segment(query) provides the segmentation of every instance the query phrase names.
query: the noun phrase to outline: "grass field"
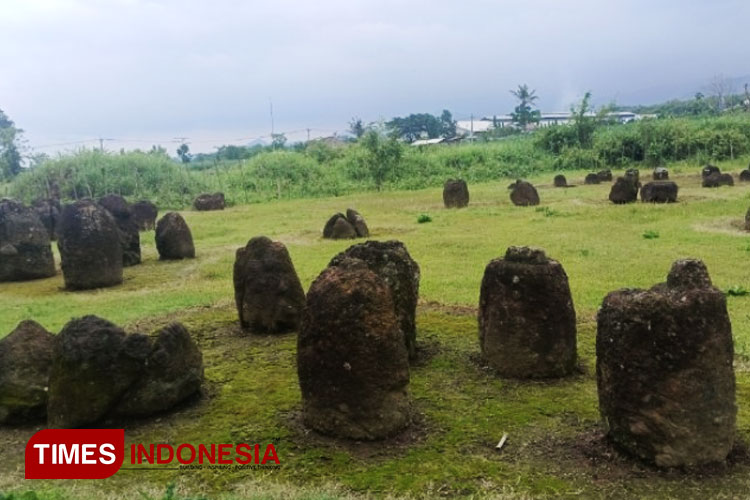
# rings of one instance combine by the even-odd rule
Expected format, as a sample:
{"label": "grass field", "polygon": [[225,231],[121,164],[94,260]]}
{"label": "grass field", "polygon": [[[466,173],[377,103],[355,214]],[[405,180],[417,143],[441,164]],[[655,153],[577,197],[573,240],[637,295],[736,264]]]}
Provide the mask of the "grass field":
{"label": "grass field", "polygon": [[[659,471],[616,454],[600,436],[594,368],[595,314],[606,292],[623,287],[647,287],[664,280],[673,260],[690,256],[705,260],[717,288],[750,287],[750,234],[741,229],[750,201],[750,185],[709,189],[700,188],[699,167],[682,165],[670,170],[680,187],[679,203],[668,205],[631,204],[618,207],[607,202],[609,184],[581,186],[584,172],[565,172],[574,189],[553,189],[551,173],[531,180],[540,188],[541,207],[516,208],[509,202],[506,179],[470,187],[471,205],[461,210],[443,209],[440,189],[276,202],[234,207],[222,212],[183,212],[196,241],[197,259],[179,262],[158,262],[152,232],[142,233],[144,264],[125,269],[125,284],[109,289],[75,293],[62,291],[62,276],[26,283],[0,284],[0,336],[9,333],[18,322],[31,317],[55,333],[72,317],[95,313],[135,331],[149,332],[173,320],[183,321],[202,347],[207,381],[203,398],[156,420],[125,423],[127,442],[275,442],[282,468],[275,471],[122,471],[104,482],[23,482],[23,446],[37,427],[0,428],[0,491],[22,493],[33,489],[39,498],[171,498],[166,485],[174,484],[174,498],[333,498],[364,495],[429,497],[450,496],[518,498],[556,495],[589,498],[737,498],[750,492],[750,455],[741,444],[726,465],[690,471]],[[300,398],[295,365],[295,335],[255,336],[242,333],[237,324],[231,280],[234,251],[253,236],[264,234],[287,245],[305,289],[335,255],[353,242],[321,240],[322,226],[331,214],[355,206],[367,220],[373,239],[400,239],[421,267],[420,305],[417,318],[421,357],[411,372],[411,391],[418,416],[410,429],[397,438],[378,444],[348,443],[326,439],[305,431],[299,422]],[[582,374],[562,381],[525,383],[499,380],[478,361],[476,308],[483,269],[490,259],[503,255],[508,245],[537,245],[562,263],[568,275],[577,312]],[[735,340],[740,444],[750,441],[750,299],[749,295],[727,297]],[[721,163],[722,170],[738,172],[747,162]],[[505,432],[509,441],[501,453],[493,448]],[[417,224],[419,214],[429,214],[433,222]]]}

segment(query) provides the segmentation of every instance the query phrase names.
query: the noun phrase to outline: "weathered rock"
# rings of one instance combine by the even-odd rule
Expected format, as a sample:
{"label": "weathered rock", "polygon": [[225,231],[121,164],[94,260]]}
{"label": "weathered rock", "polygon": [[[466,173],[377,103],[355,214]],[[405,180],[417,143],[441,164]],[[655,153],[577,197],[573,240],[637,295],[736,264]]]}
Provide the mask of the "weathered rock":
{"label": "weathered rock", "polygon": [[217,193],[209,194],[205,193],[198,196],[194,201],[194,208],[199,211],[222,210],[226,207],[224,193],[218,192]]}
{"label": "weathered rock", "polygon": [[539,378],[560,377],[572,374],[576,365],[576,317],[566,273],[560,263],[547,257],[543,250],[520,247],[509,247],[504,258],[492,260],[486,267],[481,286],[478,319],[481,351],[488,363],[503,376],[514,378]]}
{"label": "weathered rock", "polygon": [[154,203],[146,200],[142,200],[132,204],[133,215],[136,223],[140,231],[152,230],[155,229],[156,220],[158,213],[158,209]]}
{"label": "weathered rock", "polygon": [[305,301],[305,294],[287,249],[281,242],[273,242],[269,238],[262,236],[250,239],[246,246],[237,250],[233,276],[235,299],[241,326],[259,333],[278,333],[298,330]]}
{"label": "weathered rock", "polygon": [[598,172],[596,174],[600,182],[611,182],[613,178],[612,173],[610,169],[606,169]]}
{"label": "weathered rock", "polygon": [[369,269],[383,279],[390,289],[395,311],[407,350],[410,358],[414,358],[416,354],[416,329],[415,316],[419,293],[420,271],[419,265],[412,259],[404,244],[400,241],[392,240],[387,242],[370,241],[352,246],[332,259],[328,266],[336,266],[348,259],[358,259],[363,261]]}
{"label": "weathered rock", "polygon": [[337,213],[332,216],[327,222],[324,227],[323,234],[323,238],[330,239],[352,239],[357,237],[356,230],[343,214]]}
{"label": "weathered rock", "polygon": [[731,174],[714,172],[702,178],[702,187],[709,188],[713,188],[723,186],[733,186],[734,182],[733,178]]}
{"label": "weathered rock", "polygon": [[3,199],[0,203],[0,282],[9,281],[22,281],[49,277],[55,275],[55,266],[48,232],[33,209],[27,207],[13,200]]}
{"label": "weathered rock", "polygon": [[364,218],[354,209],[348,208],[346,211],[346,219],[352,226],[355,230],[357,237],[369,237],[369,230]]}
{"label": "weathered rock", "polygon": [[641,189],[640,194],[642,202],[665,203],[672,203],[677,201],[678,187],[676,183],[671,181],[653,181],[645,184]]}
{"label": "weathered rock", "polygon": [[395,434],[407,426],[410,420],[410,403],[407,391],[409,380],[408,354],[399,327],[390,290],[387,284],[360,260],[348,259],[336,266],[327,268],[312,284],[309,290],[297,347],[297,367],[303,403],[303,419],[306,425],[324,434],[360,440],[380,439]]}
{"label": "weathered rock", "polygon": [[668,170],[666,168],[662,167],[658,167],[653,170],[652,176],[653,180],[657,181],[662,180],[668,180],[669,178]]}
{"label": "weathered rock", "polygon": [[597,377],[600,411],[610,437],[619,447],[643,459],[664,467],[687,466],[723,461],[733,447],[736,415],[732,333],[724,294],[712,286],[706,268],[700,260],[675,261],[666,283],[647,290],[623,289],[608,294],[599,310],[596,345]]}
{"label": "weathered rock", "polygon": [[444,185],[443,196],[444,206],[447,208],[462,208],[468,206],[469,202],[469,192],[468,187],[465,181],[460,179],[452,180],[454,179],[448,179]]}
{"label": "weathered rock", "polygon": [[534,186],[529,182],[518,180],[510,193],[510,198],[514,205],[519,206],[533,206],[538,205],[540,201],[538,193]]}
{"label": "weathered rock", "polygon": [[103,207],[110,212],[118,226],[122,251],[123,266],[127,267],[139,264],[141,263],[141,253],[139,229],[134,217],[132,207],[122,196],[111,194],[103,197],[98,200],[99,205]]}
{"label": "weathered rock", "polygon": [[37,199],[32,203],[32,207],[39,217],[42,223],[47,230],[50,240],[57,240],[57,229],[60,220],[62,208],[59,199],[50,198],[48,199]]}
{"label": "weathered rock", "polygon": [[750,231],[750,208],[749,208],[745,216],[745,229],[748,231]]}
{"label": "weathered rock", "polygon": [[595,184],[600,184],[601,182],[600,178],[599,177],[596,173],[590,173],[588,174],[587,174],[584,180],[584,184],[590,185]]}
{"label": "weathered rock", "polygon": [[721,173],[719,168],[713,165],[708,164],[703,167],[703,168],[701,172],[702,178],[705,178],[713,174],[719,174]]}
{"label": "weathered rock", "polygon": [[49,395],[47,411],[49,426],[55,428],[81,427],[97,422],[111,412],[126,391],[141,375],[144,370],[146,361],[152,349],[149,337],[138,334],[126,335],[123,330],[110,322],[94,316],[72,319],[56,337],[49,381]]}
{"label": "weathered rock", "polygon": [[157,224],[155,234],[155,240],[157,249],[161,260],[176,260],[195,257],[195,249],[191,232],[183,217],[179,213],[173,212],[169,212],[160,219]]}
{"label": "weathered rock", "polygon": [[634,168],[631,168],[626,170],[623,177],[630,180],[634,183],[637,188],[641,188],[641,183],[639,179],[639,170]]}
{"label": "weathered rock", "polygon": [[565,176],[561,174],[559,174],[554,177],[554,179],[553,183],[555,187],[566,187],[568,186],[567,181]]}
{"label": "weathered rock", "polygon": [[745,169],[740,172],[739,177],[739,181],[742,182],[750,182],[750,169]]}
{"label": "weathered rock", "polygon": [[168,410],[198,392],[203,381],[203,368],[202,355],[198,347],[184,326],[178,323],[174,323],[160,330],[145,362],[145,366],[136,382],[125,392],[113,413],[122,416],[143,417]]}
{"label": "weathered rock", "polygon": [[638,196],[638,186],[632,176],[630,177],[618,177],[614,184],[613,184],[609,195],[609,199],[612,203],[619,204],[631,203],[636,201]]}
{"label": "weathered rock", "polygon": [[58,248],[60,252],[62,268],[66,289],[88,289],[112,286],[122,283],[123,277],[122,271],[123,267],[122,250],[119,231],[113,216],[107,210],[90,200],[81,200],[63,207],[59,231]]}
{"label": "weathered rock", "polygon": [[46,417],[47,397],[47,387],[52,358],[54,336],[34,321],[27,320],[22,322],[7,336],[0,340],[0,423],[26,423],[37,420],[42,420]]}

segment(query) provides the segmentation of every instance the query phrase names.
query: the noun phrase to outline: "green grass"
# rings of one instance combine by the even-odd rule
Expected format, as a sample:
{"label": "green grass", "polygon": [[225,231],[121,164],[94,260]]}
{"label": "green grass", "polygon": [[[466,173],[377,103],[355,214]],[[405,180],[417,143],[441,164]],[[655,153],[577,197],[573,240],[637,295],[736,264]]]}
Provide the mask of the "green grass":
{"label": "green grass", "polygon": [[[0,429],[0,491],[35,494],[38,498],[124,497],[163,498],[174,482],[173,498],[327,498],[371,496],[417,497],[460,496],[515,498],[553,496],[596,498],[675,498],[742,497],[750,488],[750,466],[744,462],[712,474],[660,473],[631,461],[613,458],[592,461],[584,451],[585,438],[598,430],[594,348],[596,311],[607,292],[622,287],[647,287],[664,280],[673,260],[692,256],[705,260],[715,285],[722,290],[750,289],[750,235],[739,228],[750,201],[750,185],[702,190],[697,166],[682,165],[683,175],[671,175],[680,185],[680,203],[615,205],[607,201],[609,184],[582,186],[583,172],[566,172],[571,189],[553,189],[551,173],[535,178],[542,202],[540,207],[512,207],[505,180],[487,184],[470,184],[471,202],[467,209],[443,209],[440,189],[365,194],[322,199],[303,199],[233,207],[223,212],[182,212],[193,231],[198,255],[194,261],[159,263],[151,233],[143,233],[144,264],[126,269],[124,285],[91,292],[64,292],[61,276],[35,282],[0,284],[0,336],[8,333],[22,319],[33,318],[55,333],[72,317],[95,313],[135,331],[150,331],[172,320],[183,321],[202,347],[206,371],[206,396],[200,401],[156,420],[126,423],[127,442],[276,442],[282,466],[278,471],[223,472],[209,471],[122,471],[108,480],[95,482],[23,481],[23,446],[36,427]],[[321,240],[322,226],[330,215],[352,206],[366,217],[373,239],[401,239],[422,269],[417,339],[430,355],[412,369],[410,387],[419,419],[403,439],[377,444],[342,443],[308,434],[299,423],[300,397],[295,368],[296,335],[253,336],[242,333],[237,325],[231,279],[234,250],[261,233],[287,245],[305,289],[335,255],[353,242]],[[552,383],[524,383],[500,380],[477,363],[478,345],[475,311],[484,266],[511,245],[537,245],[563,264],[569,277],[577,314],[582,375]],[[750,440],[750,296],[727,296],[736,345],[740,439]],[[510,436],[502,452],[493,448],[504,432]],[[722,164],[722,170],[737,172],[745,164]],[[433,216],[430,224],[416,224],[420,213]],[[643,238],[647,231],[658,231],[657,239]]]}

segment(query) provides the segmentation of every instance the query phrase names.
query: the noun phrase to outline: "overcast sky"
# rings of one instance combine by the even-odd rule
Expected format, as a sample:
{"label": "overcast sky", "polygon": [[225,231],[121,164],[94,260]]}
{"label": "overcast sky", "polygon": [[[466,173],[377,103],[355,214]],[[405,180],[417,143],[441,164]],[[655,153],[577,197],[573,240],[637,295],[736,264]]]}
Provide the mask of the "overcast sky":
{"label": "overcast sky", "polygon": [[[105,137],[107,147],[147,148],[158,141],[173,150],[172,137],[189,137],[192,150],[210,150],[221,143],[239,143],[270,132],[269,99],[273,102],[276,132],[311,128],[313,137],[344,130],[353,115],[369,121],[417,112],[438,113],[446,107],[457,117],[508,113],[515,104],[508,90],[523,82],[536,89],[542,111],[565,110],[588,89],[599,103],[653,102],[671,97],[690,97],[717,74],[740,78],[750,74],[750,0],[631,0],[410,1],[304,0],[247,1],[233,0],[0,0],[0,106],[25,132],[31,146],[39,148],[50,144]],[[292,138],[304,138],[304,132],[291,134]]]}

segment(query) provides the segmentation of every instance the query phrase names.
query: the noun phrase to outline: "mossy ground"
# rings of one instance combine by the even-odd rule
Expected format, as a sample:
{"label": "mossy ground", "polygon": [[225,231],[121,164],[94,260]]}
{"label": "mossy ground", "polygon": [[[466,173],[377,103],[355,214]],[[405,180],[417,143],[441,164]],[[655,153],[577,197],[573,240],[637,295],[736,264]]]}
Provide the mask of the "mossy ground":
{"label": "mossy ground", "polygon": [[[183,321],[203,349],[207,383],[203,397],[155,420],[108,423],[125,425],[127,442],[166,443],[275,442],[281,462],[280,471],[122,471],[106,481],[23,481],[23,447],[38,426],[0,429],[0,491],[34,491],[39,498],[159,498],[173,482],[179,497],[332,498],[348,495],[435,497],[440,496],[511,497],[565,496],[591,498],[677,498],[740,497],[750,492],[750,459],[742,443],[750,441],[750,296],[727,297],[736,342],[740,444],[727,466],[688,471],[659,471],[619,455],[600,437],[594,367],[595,312],[606,292],[623,287],[646,287],[664,280],[672,261],[683,256],[704,259],[716,286],[725,290],[736,285],[750,288],[750,235],[739,228],[750,201],[748,184],[716,189],[701,189],[698,166],[670,172],[680,186],[679,204],[614,206],[607,201],[609,184],[561,189],[551,187],[552,173],[537,179],[542,206],[521,208],[510,205],[505,179],[492,184],[470,185],[471,203],[467,209],[444,210],[439,189],[237,206],[222,212],[184,212],[196,240],[197,260],[158,262],[151,232],[143,233],[144,264],[125,269],[126,282],[118,287],[90,292],[64,292],[61,275],[45,280],[0,285],[0,333],[7,334],[21,319],[33,318],[55,333],[72,317],[95,313],[135,331],[150,331],[172,320]],[[345,443],[309,434],[299,422],[300,397],[295,368],[296,335],[252,336],[239,330],[233,303],[231,279],[234,250],[261,233],[287,244],[305,289],[334,255],[352,242],[322,240],[319,235],[328,216],[353,205],[367,218],[373,239],[402,239],[422,270],[417,326],[421,355],[410,376],[416,423],[402,435],[380,444]],[[508,245],[539,245],[566,267],[577,311],[581,373],[564,381],[527,383],[501,380],[479,362],[475,308],[483,269],[489,260],[502,255]],[[566,173],[569,182],[581,184],[584,172]],[[501,452],[493,448],[505,432],[510,437]],[[418,224],[417,217],[425,213],[433,217],[430,223]],[[722,169],[738,172],[739,162]],[[649,230],[659,237],[643,237]]]}

